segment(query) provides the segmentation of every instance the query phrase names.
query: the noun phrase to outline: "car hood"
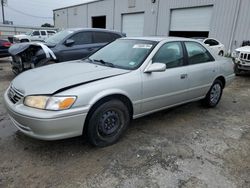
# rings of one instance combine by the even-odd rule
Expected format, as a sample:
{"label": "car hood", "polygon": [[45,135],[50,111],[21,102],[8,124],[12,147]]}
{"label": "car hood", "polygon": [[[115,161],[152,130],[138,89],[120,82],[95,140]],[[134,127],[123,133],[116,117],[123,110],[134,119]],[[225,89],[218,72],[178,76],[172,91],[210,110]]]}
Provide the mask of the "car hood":
{"label": "car hood", "polygon": [[250,46],[245,46],[243,47],[242,47],[235,49],[235,51],[242,52],[248,52],[249,54],[250,50]]}
{"label": "car hood", "polygon": [[108,67],[90,63],[79,60],[78,61],[74,61],[45,66],[40,68],[33,69],[25,72],[16,77],[12,82],[12,86],[19,91],[25,96],[29,95],[54,94],[58,92],[63,90],[81,85],[99,80],[127,73],[131,70],[126,70]]}
{"label": "car hood", "polygon": [[33,42],[27,42],[23,43],[19,43],[12,45],[9,49],[9,53],[14,56],[21,53],[22,52],[23,52],[29,48],[33,46],[37,47],[37,45],[34,45],[37,43]]}

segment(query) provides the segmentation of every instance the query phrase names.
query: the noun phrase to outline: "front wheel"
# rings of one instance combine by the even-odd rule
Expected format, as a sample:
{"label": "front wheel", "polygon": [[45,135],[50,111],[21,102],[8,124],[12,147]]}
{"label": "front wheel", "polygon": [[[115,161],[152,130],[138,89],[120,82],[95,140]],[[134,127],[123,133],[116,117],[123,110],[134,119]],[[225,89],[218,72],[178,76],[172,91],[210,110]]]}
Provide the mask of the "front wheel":
{"label": "front wheel", "polygon": [[203,100],[203,104],[208,107],[212,108],[217,106],[217,105],[220,101],[223,91],[223,85],[221,81],[219,80],[215,80],[215,81],[207,94],[205,99]]}
{"label": "front wheel", "polygon": [[126,105],[122,102],[118,100],[111,100],[102,104],[93,111],[95,112],[92,113],[88,122],[87,129],[87,133],[88,141],[93,145],[99,147],[103,147],[114,144],[120,138],[122,134],[126,129],[130,122],[130,118],[129,111]]}
{"label": "front wheel", "polygon": [[239,69],[237,64],[235,64],[234,69],[235,75],[238,76],[240,75],[241,71]]}

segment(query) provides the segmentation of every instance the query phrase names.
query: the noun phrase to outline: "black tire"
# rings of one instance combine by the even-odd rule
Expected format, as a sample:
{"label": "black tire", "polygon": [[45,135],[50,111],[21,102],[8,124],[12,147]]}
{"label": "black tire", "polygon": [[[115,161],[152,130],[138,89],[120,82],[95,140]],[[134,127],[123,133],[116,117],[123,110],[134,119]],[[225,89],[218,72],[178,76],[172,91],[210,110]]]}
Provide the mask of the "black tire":
{"label": "black tire", "polygon": [[220,101],[221,97],[223,93],[223,85],[221,81],[217,79],[218,80],[215,80],[209,91],[206,96],[204,100],[203,98],[203,103],[206,107],[213,108],[217,106]]}
{"label": "black tire", "polygon": [[235,64],[234,67],[234,71],[236,76],[240,76],[241,71],[239,69],[237,64]]}
{"label": "black tire", "polygon": [[90,116],[87,127],[87,137],[89,142],[93,145],[99,147],[103,147],[111,145],[117,142],[126,129],[130,123],[130,118],[129,111],[126,105],[122,102],[118,100],[117,101],[116,99],[105,102],[95,109],[91,115]]}
{"label": "black tire", "polygon": [[224,56],[224,52],[222,51],[220,51],[218,55],[220,56]]}

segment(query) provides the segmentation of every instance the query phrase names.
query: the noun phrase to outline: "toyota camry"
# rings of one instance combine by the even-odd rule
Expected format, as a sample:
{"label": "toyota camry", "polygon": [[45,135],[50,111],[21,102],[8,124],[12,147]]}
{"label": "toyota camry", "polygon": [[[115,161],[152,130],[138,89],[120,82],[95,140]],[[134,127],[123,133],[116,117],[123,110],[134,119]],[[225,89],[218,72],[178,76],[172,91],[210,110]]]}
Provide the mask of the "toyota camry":
{"label": "toyota camry", "polygon": [[221,57],[214,53],[205,45],[196,40],[181,38],[140,37],[142,38],[124,38],[116,40],[85,59],[51,65],[27,71],[16,77],[5,92],[4,99],[8,112],[15,126],[26,135],[43,140],[56,140],[79,136],[85,133],[90,143],[100,147],[111,145],[120,138],[132,120],[158,111],[194,101],[200,100],[208,107],[215,107],[220,101],[224,88],[234,80],[234,66],[232,60]]}

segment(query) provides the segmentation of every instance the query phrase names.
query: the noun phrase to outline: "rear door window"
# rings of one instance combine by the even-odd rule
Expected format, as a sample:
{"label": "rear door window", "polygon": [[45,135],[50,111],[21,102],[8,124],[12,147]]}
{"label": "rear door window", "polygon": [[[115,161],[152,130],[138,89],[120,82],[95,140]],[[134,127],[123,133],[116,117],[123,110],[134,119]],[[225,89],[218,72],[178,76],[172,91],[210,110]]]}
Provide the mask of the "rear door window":
{"label": "rear door window", "polygon": [[41,35],[44,36],[46,36],[46,31],[41,31]]}
{"label": "rear door window", "polygon": [[81,33],[77,33],[70,38],[71,39],[75,41],[74,45],[78,45],[91,44],[92,42],[92,32],[79,32]]}
{"label": "rear door window", "polygon": [[94,34],[94,43],[108,43],[112,41],[113,41],[111,35],[109,33],[103,32],[93,32]]}
{"label": "rear door window", "polygon": [[185,42],[186,50],[187,48],[188,61],[190,65],[209,62],[211,61],[214,61],[214,59],[208,51],[203,46],[196,42]]}

